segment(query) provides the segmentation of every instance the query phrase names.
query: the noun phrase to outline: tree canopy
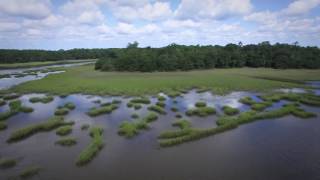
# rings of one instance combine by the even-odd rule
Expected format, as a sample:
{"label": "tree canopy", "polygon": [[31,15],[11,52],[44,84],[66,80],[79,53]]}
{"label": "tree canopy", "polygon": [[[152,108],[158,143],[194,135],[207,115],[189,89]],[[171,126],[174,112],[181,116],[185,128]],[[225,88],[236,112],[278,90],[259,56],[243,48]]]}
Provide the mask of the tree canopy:
{"label": "tree canopy", "polygon": [[268,42],[263,42],[256,45],[250,45],[242,46],[242,43],[236,44],[228,44],[225,46],[187,46],[174,44],[161,48],[140,48],[129,46],[125,49],[119,49],[112,54],[99,59],[96,64],[95,68],[104,71],[139,71],[143,72],[162,71],[168,71],[202,69],[217,68],[248,67],[260,67],[283,68],[320,68],[320,50],[316,47],[300,47],[296,43],[292,45],[279,43],[272,45]]}

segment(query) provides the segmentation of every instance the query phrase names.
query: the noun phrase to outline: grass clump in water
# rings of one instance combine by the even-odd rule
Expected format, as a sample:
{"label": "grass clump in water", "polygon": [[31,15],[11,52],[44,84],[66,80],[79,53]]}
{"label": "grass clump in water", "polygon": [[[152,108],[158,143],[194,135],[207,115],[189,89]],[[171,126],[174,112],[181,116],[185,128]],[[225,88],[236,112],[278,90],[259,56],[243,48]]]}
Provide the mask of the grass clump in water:
{"label": "grass clump in water", "polygon": [[133,113],[131,116],[131,118],[137,119],[138,117],[139,119],[139,115],[137,113]]}
{"label": "grass clump in water", "polygon": [[239,109],[228,106],[223,106],[223,108],[222,108],[225,114],[231,116],[238,114],[240,112]]}
{"label": "grass clump in water", "polygon": [[243,98],[242,98],[238,101],[240,102],[247,105],[251,105],[250,106],[256,103],[256,101],[255,101],[250,97],[245,97]]}
{"label": "grass clump in water", "polygon": [[19,129],[13,132],[10,136],[7,141],[9,143],[18,141],[24,139],[33,135],[39,132],[43,132],[50,131],[64,125],[70,125],[74,123],[72,122],[65,122],[63,118],[61,117],[53,117],[45,122],[43,122],[38,124],[30,125],[26,127]]}
{"label": "grass clump in water", "polygon": [[140,98],[135,98],[130,100],[131,103],[136,104],[150,104],[151,102],[148,98],[142,97]]}
{"label": "grass clump in water", "polygon": [[0,159],[0,168],[5,169],[11,168],[15,166],[16,166],[17,162],[15,159],[14,159],[2,158],[4,159]]}
{"label": "grass clump in water", "polygon": [[190,128],[188,132],[170,132],[164,132],[162,136],[160,136],[161,140],[160,141],[160,146],[165,147],[172,146],[184,143],[190,141],[196,140],[219,133],[232,129],[237,128],[239,125],[252,122],[258,120],[269,119],[273,119],[283,117],[291,114],[298,117],[302,118],[306,118],[315,117],[316,115],[312,113],[307,112],[300,108],[295,104],[290,104],[276,110],[263,112],[251,111],[244,112],[240,114],[236,117],[224,116],[220,117],[217,122],[218,127],[215,128],[201,129]]}
{"label": "grass clump in water", "polygon": [[18,94],[12,93],[14,94],[8,94],[3,96],[4,101],[5,100],[9,100],[16,99],[20,97],[20,95]]}
{"label": "grass clump in water", "polygon": [[38,172],[40,172],[42,168],[41,168],[37,166],[33,166],[28,168],[27,168],[21,172],[19,176],[23,179],[30,178],[38,174],[40,173]]}
{"label": "grass clump in water", "polygon": [[8,127],[7,126],[5,123],[0,121],[0,131],[4,130]]}
{"label": "grass clump in water", "polygon": [[155,105],[151,106],[150,107],[149,105],[148,110],[156,112],[160,114],[164,114],[162,115],[166,114],[166,112],[162,107]]}
{"label": "grass clump in water", "polygon": [[67,115],[69,113],[69,109],[67,108],[60,107],[57,109],[56,110],[54,113],[55,115],[60,116]]}
{"label": "grass clump in water", "polygon": [[57,135],[64,136],[70,134],[72,131],[72,126],[71,125],[67,125],[65,126],[59,127],[56,132]]}
{"label": "grass clump in water", "polygon": [[176,112],[178,111],[178,108],[176,107],[171,107],[171,111]]}
{"label": "grass clump in water", "polygon": [[2,99],[0,99],[0,106],[2,106],[6,104],[6,103],[7,102]]}
{"label": "grass clump in water", "polygon": [[192,132],[191,125],[190,121],[183,119],[182,119],[173,123],[172,125],[175,126],[179,127],[179,130],[175,131],[165,131],[160,134],[158,138],[161,139],[175,138],[185,136],[191,133]]}
{"label": "grass clump in water", "polygon": [[67,102],[64,106],[66,108],[70,110],[72,110],[76,108],[75,104],[71,102]]}
{"label": "grass clump in water", "polygon": [[162,107],[163,109],[166,105],[165,102],[161,101],[158,101],[156,104],[156,105]]}
{"label": "grass clump in water", "polygon": [[139,104],[134,104],[133,106],[135,110],[138,110],[142,108],[143,107]]}
{"label": "grass clump in water", "polygon": [[56,141],[55,144],[63,146],[72,146],[76,144],[77,144],[77,140],[75,138],[71,137],[65,137],[67,138],[63,138],[61,139]]}
{"label": "grass clump in water", "polygon": [[88,124],[84,124],[82,125],[81,126],[81,130],[85,130],[89,129],[90,125]]}
{"label": "grass clump in water", "polygon": [[149,128],[148,124],[156,120],[159,117],[154,113],[149,113],[147,116],[142,119],[138,120],[134,122],[125,121],[121,123],[121,124],[119,127],[118,134],[125,137],[130,138],[138,134],[140,129],[147,129]]}
{"label": "grass clump in water", "polygon": [[0,121],[3,120],[5,120],[19,113],[19,112],[23,112],[28,113],[33,112],[33,108],[24,106],[22,106],[22,104],[21,100],[14,100],[9,103],[9,106],[10,110],[0,113]]}
{"label": "grass clump in water", "polygon": [[86,165],[88,163],[92,160],[103,147],[104,146],[102,134],[103,134],[103,128],[98,126],[96,127],[92,127],[90,130],[91,141],[89,145],[81,152],[76,162],[77,165],[80,166]]}
{"label": "grass clump in water", "polygon": [[32,103],[36,103],[40,102],[46,104],[54,100],[55,99],[51,96],[47,96],[43,97],[32,97],[28,100]]}
{"label": "grass clump in water", "polygon": [[92,117],[98,116],[104,114],[108,114],[117,109],[118,107],[118,106],[114,104],[111,104],[107,106],[103,106],[98,108],[94,108],[90,109],[90,110],[87,114]]}
{"label": "grass clump in water", "polygon": [[159,100],[157,101],[165,101],[166,99],[164,96],[158,95],[157,99]]}
{"label": "grass clump in water", "polygon": [[206,102],[198,101],[200,102],[196,102],[195,105],[195,107],[206,107],[207,106]]}
{"label": "grass clump in water", "polygon": [[211,107],[199,107],[197,108],[193,108],[186,111],[186,115],[191,116],[195,116],[193,115],[197,116],[204,117],[215,114],[216,112],[215,108]]}

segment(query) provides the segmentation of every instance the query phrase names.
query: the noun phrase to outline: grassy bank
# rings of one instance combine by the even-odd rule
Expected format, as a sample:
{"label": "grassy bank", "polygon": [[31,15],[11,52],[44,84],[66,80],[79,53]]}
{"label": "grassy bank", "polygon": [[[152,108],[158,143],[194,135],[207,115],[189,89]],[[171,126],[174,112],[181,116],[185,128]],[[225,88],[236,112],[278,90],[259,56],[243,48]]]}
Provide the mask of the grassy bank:
{"label": "grassy bank", "polygon": [[144,73],[122,72],[103,72],[95,71],[92,65],[68,68],[66,73],[50,75],[44,79],[32,81],[22,84],[12,88],[13,91],[22,93],[39,92],[43,92],[63,94],[70,93],[106,94],[120,94],[133,95],[154,94],[160,91],[167,91],[169,95],[176,90],[183,90],[195,87],[211,90],[217,93],[221,94],[237,90],[262,91],[266,91],[277,88],[286,88],[299,87],[303,86],[300,82],[310,80],[320,80],[320,70],[280,70],[261,68],[253,69],[255,68],[216,69],[208,70],[183,72],[166,72]]}
{"label": "grassy bank", "polygon": [[61,60],[59,61],[51,61],[33,62],[20,63],[4,64],[0,64],[0,69],[7,69],[24,68],[36,67],[52,65],[69,64],[85,62],[93,62],[96,60]]}

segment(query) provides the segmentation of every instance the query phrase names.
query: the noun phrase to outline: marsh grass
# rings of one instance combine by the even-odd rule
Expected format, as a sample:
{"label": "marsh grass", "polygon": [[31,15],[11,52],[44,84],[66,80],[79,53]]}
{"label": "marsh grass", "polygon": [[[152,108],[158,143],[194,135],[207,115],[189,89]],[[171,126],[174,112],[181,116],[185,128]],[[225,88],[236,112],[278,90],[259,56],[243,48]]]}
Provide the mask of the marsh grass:
{"label": "marsh grass", "polygon": [[93,126],[90,130],[91,141],[89,145],[81,152],[76,161],[77,166],[81,166],[85,165],[91,161],[103,147],[104,146],[103,137],[102,135],[104,130],[103,129],[102,127],[98,126],[94,127]]}
{"label": "marsh grass", "polygon": [[179,127],[179,130],[173,131],[165,131],[161,133],[158,137],[160,139],[176,138],[179,137],[188,135],[192,132],[191,125],[190,121],[184,119],[180,119],[172,123],[172,126],[176,126]]}
{"label": "marsh grass", "polygon": [[133,113],[131,116],[131,118],[135,119],[139,118],[139,115],[137,113]]}
{"label": "marsh grass", "polygon": [[16,142],[31,136],[36,133],[50,131],[64,125],[70,125],[74,123],[75,122],[65,122],[63,118],[61,117],[52,117],[52,118],[46,121],[47,122],[42,122],[37,124],[31,125],[28,126],[17,130],[11,133],[11,134],[7,140],[8,143]]}
{"label": "marsh grass", "polygon": [[207,106],[206,102],[200,101],[195,103],[195,107],[206,107]]}
{"label": "marsh grass", "polygon": [[46,96],[44,97],[32,97],[28,100],[32,103],[36,103],[40,102],[46,104],[53,101],[54,99],[54,97],[50,96]]}
{"label": "marsh grass", "polygon": [[6,104],[6,103],[7,102],[2,99],[0,99],[0,106],[2,106]]}
{"label": "marsh grass", "polygon": [[156,104],[156,105],[162,107],[163,109],[166,105],[165,102],[161,101],[158,101]]}
{"label": "marsh grass", "polygon": [[16,99],[20,97],[20,94],[12,93],[14,94],[8,94],[3,96],[3,99],[6,100],[11,100]]}
{"label": "marsh grass", "polygon": [[272,106],[272,102],[268,101],[263,101],[265,102],[256,103],[252,104],[251,107],[252,109],[258,111],[262,111],[266,109],[268,107]]}
{"label": "marsh grass", "polygon": [[64,104],[64,107],[70,110],[72,110],[76,108],[75,104],[71,102],[68,102]]}
{"label": "marsh grass", "polygon": [[223,106],[223,108],[222,108],[224,112],[224,114],[231,116],[238,114],[240,112],[239,109],[228,106]]}
{"label": "marsh grass", "polygon": [[175,117],[178,118],[182,118],[182,115],[180,114],[176,114]]}
{"label": "marsh grass", "polygon": [[144,97],[140,97],[142,98],[135,98],[130,100],[131,103],[136,104],[150,104],[151,102],[148,98]]}
{"label": "marsh grass", "polygon": [[63,116],[68,114],[69,113],[69,109],[68,108],[60,107],[61,108],[57,108],[54,113],[56,116]]}
{"label": "marsh grass", "polygon": [[209,136],[224,132],[228,130],[236,128],[242,124],[244,124],[259,120],[268,119],[274,119],[286,116],[290,114],[302,118],[306,118],[315,117],[316,114],[309,112],[307,112],[300,108],[295,104],[289,104],[279,109],[271,111],[261,112],[253,111],[253,110],[241,113],[237,117],[233,116],[223,116],[218,119],[216,123],[217,123],[218,127],[214,128],[203,129],[199,129],[191,128],[186,130],[186,132],[173,131],[171,132],[165,132],[161,133],[159,142],[161,147],[167,147],[176,145],[181,144],[186,142],[200,139]]}
{"label": "marsh grass", "polygon": [[56,130],[56,134],[62,136],[64,136],[70,134],[72,131],[72,126],[71,125],[68,125],[60,127]]}
{"label": "marsh grass", "polygon": [[243,98],[242,98],[238,101],[240,102],[247,105],[251,105],[250,106],[256,103],[256,101],[255,101],[250,97],[245,97]]}
{"label": "marsh grass", "polygon": [[22,171],[19,176],[23,179],[30,178],[38,174],[39,174],[39,172],[43,169],[37,166],[31,166],[33,167],[29,167]]}
{"label": "marsh grass", "polygon": [[165,115],[166,113],[166,112],[162,107],[155,105],[151,105],[153,106],[149,106],[148,109],[149,111],[153,111],[158,113],[161,114]]}
{"label": "marsh grass", "polygon": [[81,126],[81,130],[85,130],[89,129],[90,125],[88,124],[84,124],[82,125]]}
{"label": "marsh grass", "polygon": [[15,159],[2,158],[1,160],[0,158],[0,168],[2,169],[6,169],[11,168],[15,166],[16,166],[17,162]]}
{"label": "marsh grass", "polygon": [[215,114],[216,112],[215,108],[211,107],[199,107],[197,108],[193,108],[186,111],[186,115],[189,116],[195,116],[204,117]]}
{"label": "marsh grass", "polygon": [[159,95],[157,97],[158,101],[165,101],[167,99],[163,96]]}
{"label": "marsh grass", "polygon": [[70,137],[65,137],[67,138],[62,138],[56,141],[55,144],[63,146],[72,146],[76,144],[77,144],[77,142],[76,138]]}
{"label": "marsh grass", "polygon": [[3,122],[0,121],[0,131],[7,129],[7,125]]}
{"label": "marsh grass", "polygon": [[9,102],[9,107],[10,109],[4,112],[0,113],[0,121],[6,120],[7,119],[19,113],[20,112],[28,113],[33,112],[33,108],[24,106],[22,106],[22,104],[21,100],[14,100]]}
{"label": "marsh grass", "polygon": [[171,111],[176,112],[178,111],[178,108],[176,107],[171,107]]}
{"label": "marsh grass", "polygon": [[98,116],[104,114],[108,114],[117,109],[118,107],[118,106],[114,104],[109,104],[111,105],[99,107],[97,108],[93,108],[88,111],[90,112],[87,112],[88,115],[92,117]]}
{"label": "marsh grass", "polygon": [[120,124],[118,132],[119,135],[124,136],[127,138],[130,138],[138,134],[139,132],[139,130],[146,129],[150,128],[149,127],[148,124],[156,120],[157,120],[158,116],[154,113],[149,113],[148,115],[143,118],[132,122],[126,121],[124,121]]}
{"label": "marsh grass", "polygon": [[138,110],[142,108],[143,107],[139,104],[134,104],[133,106],[135,110]]}

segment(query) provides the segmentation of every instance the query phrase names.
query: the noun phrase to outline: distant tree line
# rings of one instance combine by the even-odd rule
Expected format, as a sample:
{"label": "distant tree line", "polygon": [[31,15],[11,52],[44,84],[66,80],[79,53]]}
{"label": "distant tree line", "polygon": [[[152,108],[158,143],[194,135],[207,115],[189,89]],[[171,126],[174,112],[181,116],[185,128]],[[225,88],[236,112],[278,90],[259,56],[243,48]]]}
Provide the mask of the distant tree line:
{"label": "distant tree line", "polygon": [[109,53],[113,52],[115,50],[111,49],[82,49],[60,50],[56,51],[42,50],[25,50],[5,49],[0,49],[0,63],[22,63],[26,62],[45,61],[71,60],[84,59],[94,59],[109,56]]}
{"label": "distant tree line", "polygon": [[279,43],[272,45],[268,42],[263,42],[256,45],[248,45],[242,46],[242,44],[229,44],[225,46],[189,46],[172,44],[162,48],[138,48],[137,43],[129,44],[126,49],[119,49],[100,59],[96,63],[95,68],[104,71],[139,71],[143,72],[162,71],[172,71],[181,70],[183,71],[197,69],[223,68],[242,67],[260,67],[283,68],[304,68],[313,69],[320,68],[320,49],[316,47],[301,47],[296,43],[292,45]]}
{"label": "distant tree line", "polygon": [[281,44],[277,43],[272,45],[267,41],[258,44],[242,45],[242,43],[236,44],[229,44],[225,46],[214,45],[216,46],[189,46],[173,44],[160,48],[139,48],[137,42],[129,43],[127,48],[90,49],[78,49],[51,51],[43,50],[20,50],[0,49],[0,63],[9,63],[39,61],[52,61],[68,59],[99,59],[94,68],[105,71],[140,71],[144,72],[161,71],[168,71],[200,69],[221,68],[244,67],[260,67],[283,68],[304,68],[313,69],[320,68],[320,49],[317,47],[303,47],[298,45],[298,43],[290,44]]}

